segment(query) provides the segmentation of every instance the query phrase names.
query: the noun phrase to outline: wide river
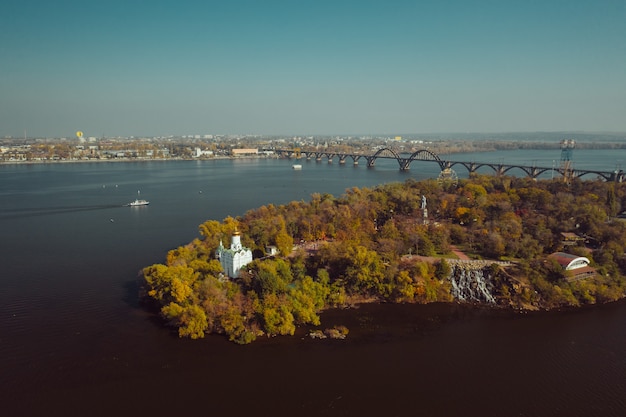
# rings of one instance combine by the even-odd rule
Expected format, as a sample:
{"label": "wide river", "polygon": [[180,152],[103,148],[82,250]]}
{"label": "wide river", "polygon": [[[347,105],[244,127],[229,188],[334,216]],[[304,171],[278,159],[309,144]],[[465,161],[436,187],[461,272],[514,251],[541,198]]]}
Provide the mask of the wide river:
{"label": "wide river", "polygon": [[[435,163],[412,163],[410,172],[400,172],[395,161],[380,161],[375,168],[304,161],[302,171],[291,170],[291,161],[271,159],[238,160],[0,165],[0,409],[5,416],[177,416],[193,415],[242,416],[626,416],[626,302],[566,312],[520,314],[456,305],[366,305],[358,309],[328,311],[321,316],[323,325],[344,324],[351,330],[346,341],[310,340],[301,328],[296,336],[265,339],[240,347],[217,335],[194,341],[177,338],[137,302],[137,273],[142,267],[163,261],[167,251],[198,237],[198,226],[202,221],[240,215],[263,204],[306,199],[314,192],[341,195],[346,188],[438,176]],[[454,156],[453,160],[549,165],[560,157],[535,150]],[[579,151],[577,168],[612,170],[626,159],[626,151]],[[122,206],[136,198],[138,189],[150,206],[135,208]]]}

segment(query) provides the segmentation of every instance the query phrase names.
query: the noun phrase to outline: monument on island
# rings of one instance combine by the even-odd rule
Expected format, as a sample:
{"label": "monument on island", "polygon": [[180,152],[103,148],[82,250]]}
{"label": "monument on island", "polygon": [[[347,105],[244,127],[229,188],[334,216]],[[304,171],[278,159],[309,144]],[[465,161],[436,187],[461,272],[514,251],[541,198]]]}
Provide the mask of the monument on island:
{"label": "monument on island", "polygon": [[221,240],[216,252],[216,256],[219,260],[226,275],[231,278],[237,278],[241,269],[246,265],[252,261],[252,251],[248,248],[242,246],[239,232],[236,230],[231,239],[230,249],[225,249]]}
{"label": "monument on island", "polygon": [[423,216],[423,224],[427,224],[429,223],[428,218],[427,201],[425,196],[423,195],[422,194],[421,204],[421,208]]}

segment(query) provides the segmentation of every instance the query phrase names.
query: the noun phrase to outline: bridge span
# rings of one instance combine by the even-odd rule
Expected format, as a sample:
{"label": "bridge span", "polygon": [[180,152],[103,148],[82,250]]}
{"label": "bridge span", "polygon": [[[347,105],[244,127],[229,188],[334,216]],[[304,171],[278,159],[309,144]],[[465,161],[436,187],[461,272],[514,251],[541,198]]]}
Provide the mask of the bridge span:
{"label": "bridge span", "polygon": [[542,173],[553,172],[565,177],[578,178],[588,175],[593,175],[597,178],[607,181],[623,182],[626,176],[623,170],[604,171],[600,170],[573,169],[567,170],[561,167],[544,167],[532,165],[507,164],[499,163],[457,161],[442,159],[439,155],[427,149],[418,150],[410,154],[401,154],[390,148],[382,148],[373,154],[351,153],[328,151],[312,151],[293,149],[266,149],[262,151],[271,151],[283,158],[296,159],[306,158],[308,160],[314,159],[319,162],[325,159],[331,164],[336,158],[340,164],[345,164],[347,160],[352,160],[353,165],[358,165],[360,160],[364,159],[369,167],[374,167],[377,159],[396,159],[400,170],[409,170],[412,162],[428,162],[438,164],[441,171],[458,166],[464,167],[470,175],[477,172],[482,167],[490,168],[495,175],[504,175],[514,169],[519,169],[532,179],[537,179]]}

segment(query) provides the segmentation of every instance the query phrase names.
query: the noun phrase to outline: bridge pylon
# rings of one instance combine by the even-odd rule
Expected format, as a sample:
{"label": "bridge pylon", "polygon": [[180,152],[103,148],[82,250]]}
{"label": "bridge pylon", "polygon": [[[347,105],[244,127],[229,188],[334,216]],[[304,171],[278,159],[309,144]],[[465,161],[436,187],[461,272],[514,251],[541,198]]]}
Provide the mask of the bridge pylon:
{"label": "bridge pylon", "polygon": [[563,176],[563,181],[569,184],[574,176],[573,167],[572,154],[575,147],[575,141],[566,139],[561,141],[561,157],[560,166]]}

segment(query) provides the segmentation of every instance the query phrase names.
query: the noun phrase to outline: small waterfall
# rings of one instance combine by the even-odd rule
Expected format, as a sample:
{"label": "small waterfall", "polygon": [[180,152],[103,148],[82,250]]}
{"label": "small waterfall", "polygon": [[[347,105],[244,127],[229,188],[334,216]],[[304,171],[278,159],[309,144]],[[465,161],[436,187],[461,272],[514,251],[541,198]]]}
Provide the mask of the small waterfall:
{"label": "small waterfall", "polygon": [[497,302],[491,292],[493,288],[490,278],[486,273],[486,268],[469,265],[457,264],[452,267],[451,274],[449,278],[451,282],[452,286],[451,292],[454,298],[463,301],[470,301],[483,302],[495,304]]}

